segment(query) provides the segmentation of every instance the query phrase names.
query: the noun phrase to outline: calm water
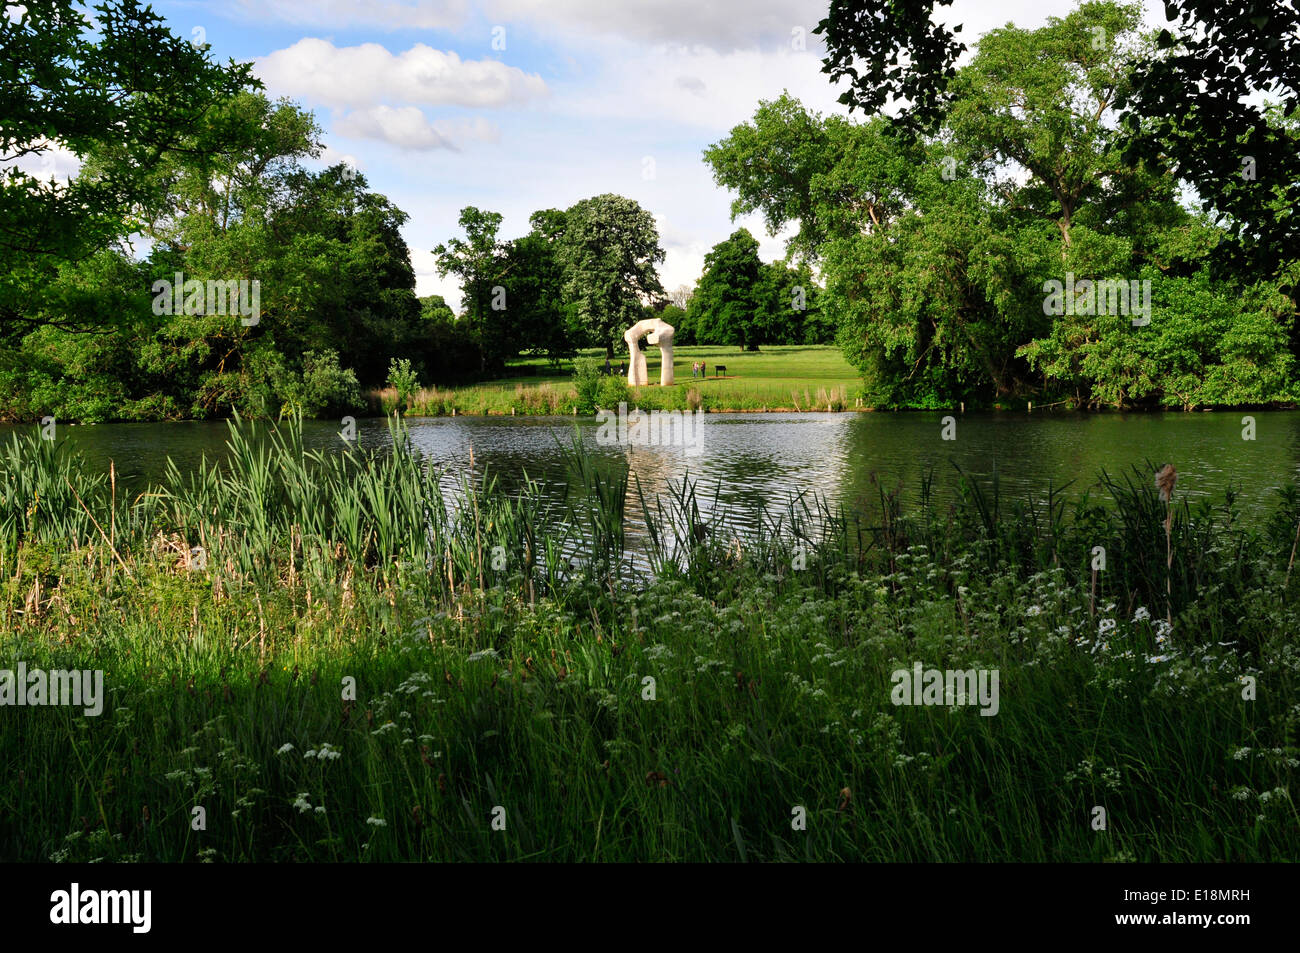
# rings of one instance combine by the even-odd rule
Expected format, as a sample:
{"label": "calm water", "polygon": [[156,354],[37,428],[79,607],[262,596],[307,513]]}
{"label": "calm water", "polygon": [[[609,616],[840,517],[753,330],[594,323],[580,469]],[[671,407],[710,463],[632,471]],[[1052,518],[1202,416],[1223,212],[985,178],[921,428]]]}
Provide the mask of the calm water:
{"label": "calm water", "polygon": [[[649,496],[687,475],[734,509],[747,509],[757,501],[780,502],[795,492],[816,492],[853,507],[863,501],[874,513],[877,490],[870,480],[873,473],[890,489],[901,481],[904,499],[918,498],[922,474],[933,467],[937,494],[950,493],[957,477],[954,462],[968,474],[988,479],[996,466],[1005,496],[1021,494],[1044,497],[1048,489],[1076,479],[1071,494],[1093,484],[1102,467],[1117,475],[1133,464],[1173,462],[1179,471],[1178,493],[1220,501],[1229,482],[1238,488],[1243,506],[1257,511],[1269,504],[1279,486],[1300,476],[1300,412],[1255,412],[1256,440],[1242,440],[1242,413],[1110,415],[987,414],[958,416],[955,441],[941,440],[943,413],[723,414],[704,415],[702,453],[689,457],[681,447],[598,447],[596,422],[571,418],[445,418],[408,421],[413,444],[456,479],[469,466],[494,473],[508,487],[518,486],[525,472],[556,496],[570,479],[560,446],[571,443],[575,429],[591,452],[606,456],[624,455]],[[60,433],[84,452],[89,466],[105,469],[115,460],[121,482],[136,489],[160,478],[168,455],[183,469],[196,465],[203,455],[220,456],[229,432],[224,422],[209,423],[125,424],[62,427]],[[307,422],[304,441],[311,447],[343,447],[333,423]],[[362,447],[381,447],[389,442],[384,420],[360,420],[359,436]]]}

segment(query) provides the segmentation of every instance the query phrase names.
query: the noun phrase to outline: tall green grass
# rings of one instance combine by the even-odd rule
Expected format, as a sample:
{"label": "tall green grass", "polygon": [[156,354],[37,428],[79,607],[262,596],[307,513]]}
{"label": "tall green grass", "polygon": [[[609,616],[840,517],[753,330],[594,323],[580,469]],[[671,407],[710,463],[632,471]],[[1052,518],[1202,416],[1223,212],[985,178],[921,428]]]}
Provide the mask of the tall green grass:
{"label": "tall green grass", "polygon": [[[1167,860],[1280,860],[1294,857],[1300,834],[1294,800],[1299,611],[1285,572],[1300,500],[1290,489],[1261,529],[1242,526],[1230,495],[1221,507],[1180,505],[1172,523],[1174,627],[1163,631],[1165,516],[1143,471],[1101,479],[1098,496],[1052,489],[1040,500],[1004,500],[1000,487],[953,472],[962,489],[950,506],[936,504],[929,473],[915,510],[882,485],[874,512],[851,512],[813,495],[726,513],[711,490],[687,480],[650,499],[626,472],[572,451],[573,493],[557,503],[533,485],[507,495],[490,476],[436,473],[414,452],[396,420],[390,453],[304,451],[299,430],[233,423],[228,463],[168,474],[161,486],[127,501],[60,447],[20,437],[0,461],[0,573],[6,629],[2,667],[103,668],[110,699],[99,719],[65,708],[5,709],[0,736],[8,783],[0,789],[0,858],[40,860]],[[936,668],[995,668],[1001,672],[1001,711],[991,718],[968,706],[893,706],[889,673],[917,662]],[[1091,562],[1097,545],[1108,555],[1093,599]],[[1107,830],[1091,827],[1096,806],[1107,809]],[[206,830],[194,830],[194,807],[206,811]],[[804,808],[806,831],[790,822]]]}

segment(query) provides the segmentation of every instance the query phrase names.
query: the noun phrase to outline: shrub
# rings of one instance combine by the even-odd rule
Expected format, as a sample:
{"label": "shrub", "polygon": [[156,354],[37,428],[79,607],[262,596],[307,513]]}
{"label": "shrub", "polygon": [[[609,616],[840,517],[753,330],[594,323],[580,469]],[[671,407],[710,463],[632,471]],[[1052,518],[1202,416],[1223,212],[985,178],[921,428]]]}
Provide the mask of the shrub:
{"label": "shrub", "polygon": [[616,410],[620,402],[631,402],[629,388],[625,379],[619,376],[614,375],[599,379],[597,399],[598,406],[605,409]]}
{"label": "shrub", "polygon": [[417,374],[412,368],[410,360],[405,358],[399,359],[395,358],[391,360],[386,384],[397,392],[397,407],[403,411],[407,408],[409,399],[420,387]]}
{"label": "shrub", "polygon": [[594,358],[579,358],[574,363],[575,371],[573,379],[577,395],[577,406],[580,414],[588,416],[594,413],[599,403],[603,382],[609,379],[601,376],[601,364]]}
{"label": "shrub", "polygon": [[304,415],[314,417],[325,415],[334,416],[359,409],[362,405],[359,383],[354,370],[340,367],[337,351],[330,349],[318,352],[310,351],[304,355],[303,370],[302,406]]}
{"label": "shrub", "polygon": [[257,414],[270,416],[271,404],[278,399],[280,415],[299,413],[305,417],[331,416],[359,409],[362,405],[359,383],[353,370],[340,367],[337,351],[331,350],[309,351],[304,354],[302,374],[295,374],[284,367],[283,360],[277,355],[265,365],[275,396],[266,395],[266,388],[252,381],[244,403]]}

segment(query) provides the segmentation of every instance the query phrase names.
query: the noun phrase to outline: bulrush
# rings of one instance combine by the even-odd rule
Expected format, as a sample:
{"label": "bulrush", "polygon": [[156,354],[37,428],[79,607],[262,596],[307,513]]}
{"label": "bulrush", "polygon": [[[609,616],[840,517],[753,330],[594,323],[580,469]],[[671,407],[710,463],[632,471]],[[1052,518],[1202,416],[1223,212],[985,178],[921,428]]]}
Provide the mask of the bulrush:
{"label": "bulrush", "polygon": [[1172,464],[1165,464],[1155,475],[1155,485],[1158,489],[1161,501],[1167,503],[1171,501],[1177,476],[1177,472]]}
{"label": "bulrush", "polygon": [[1171,538],[1172,516],[1172,496],[1177,478],[1177,471],[1172,464],[1166,463],[1156,473],[1154,482],[1162,502],[1166,504],[1167,511],[1164,523],[1167,553],[1167,575],[1166,579],[1167,597],[1167,622],[1172,626],[1172,553]]}

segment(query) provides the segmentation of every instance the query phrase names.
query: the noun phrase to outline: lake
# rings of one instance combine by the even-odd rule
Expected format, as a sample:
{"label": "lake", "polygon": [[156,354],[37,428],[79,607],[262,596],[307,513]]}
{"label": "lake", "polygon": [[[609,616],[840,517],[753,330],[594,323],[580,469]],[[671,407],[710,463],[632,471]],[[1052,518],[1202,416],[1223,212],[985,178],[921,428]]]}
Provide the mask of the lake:
{"label": "lake", "polygon": [[[1218,503],[1229,483],[1238,488],[1243,509],[1261,513],[1284,483],[1300,478],[1300,411],[1254,412],[1255,440],[1244,440],[1241,412],[1104,415],[996,413],[956,415],[954,440],[942,440],[944,413],[705,414],[702,419],[701,452],[691,456],[680,446],[601,446],[595,420],[569,417],[492,417],[412,418],[408,422],[412,444],[447,472],[447,484],[455,484],[471,463],[477,474],[486,468],[508,488],[518,487],[527,472],[549,495],[560,496],[570,480],[562,449],[578,432],[589,450],[604,457],[624,456],[649,497],[686,475],[699,482],[702,496],[745,511],[759,500],[779,503],[795,492],[813,492],[875,513],[879,492],[870,480],[874,473],[887,489],[901,483],[904,500],[918,500],[923,473],[933,468],[938,498],[950,495],[958,477],[954,463],[968,474],[989,481],[996,467],[1005,498],[1032,495],[1044,499],[1049,488],[1075,480],[1070,495],[1094,484],[1102,467],[1117,476],[1133,465],[1173,463],[1179,471],[1178,493],[1192,499],[1209,497]],[[120,482],[135,491],[161,478],[167,456],[184,469],[195,466],[203,455],[221,456],[229,432],[225,421],[61,426],[58,434],[84,452],[89,466],[105,470],[115,460]],[[343,447],[335,422],[307,421],[303,441],[310,447]],[[358,437],[362,447],[384,447],[390,440],[384,419],[358,420]],[[628,510],[636,516],[639,506],[633,497]]]}

